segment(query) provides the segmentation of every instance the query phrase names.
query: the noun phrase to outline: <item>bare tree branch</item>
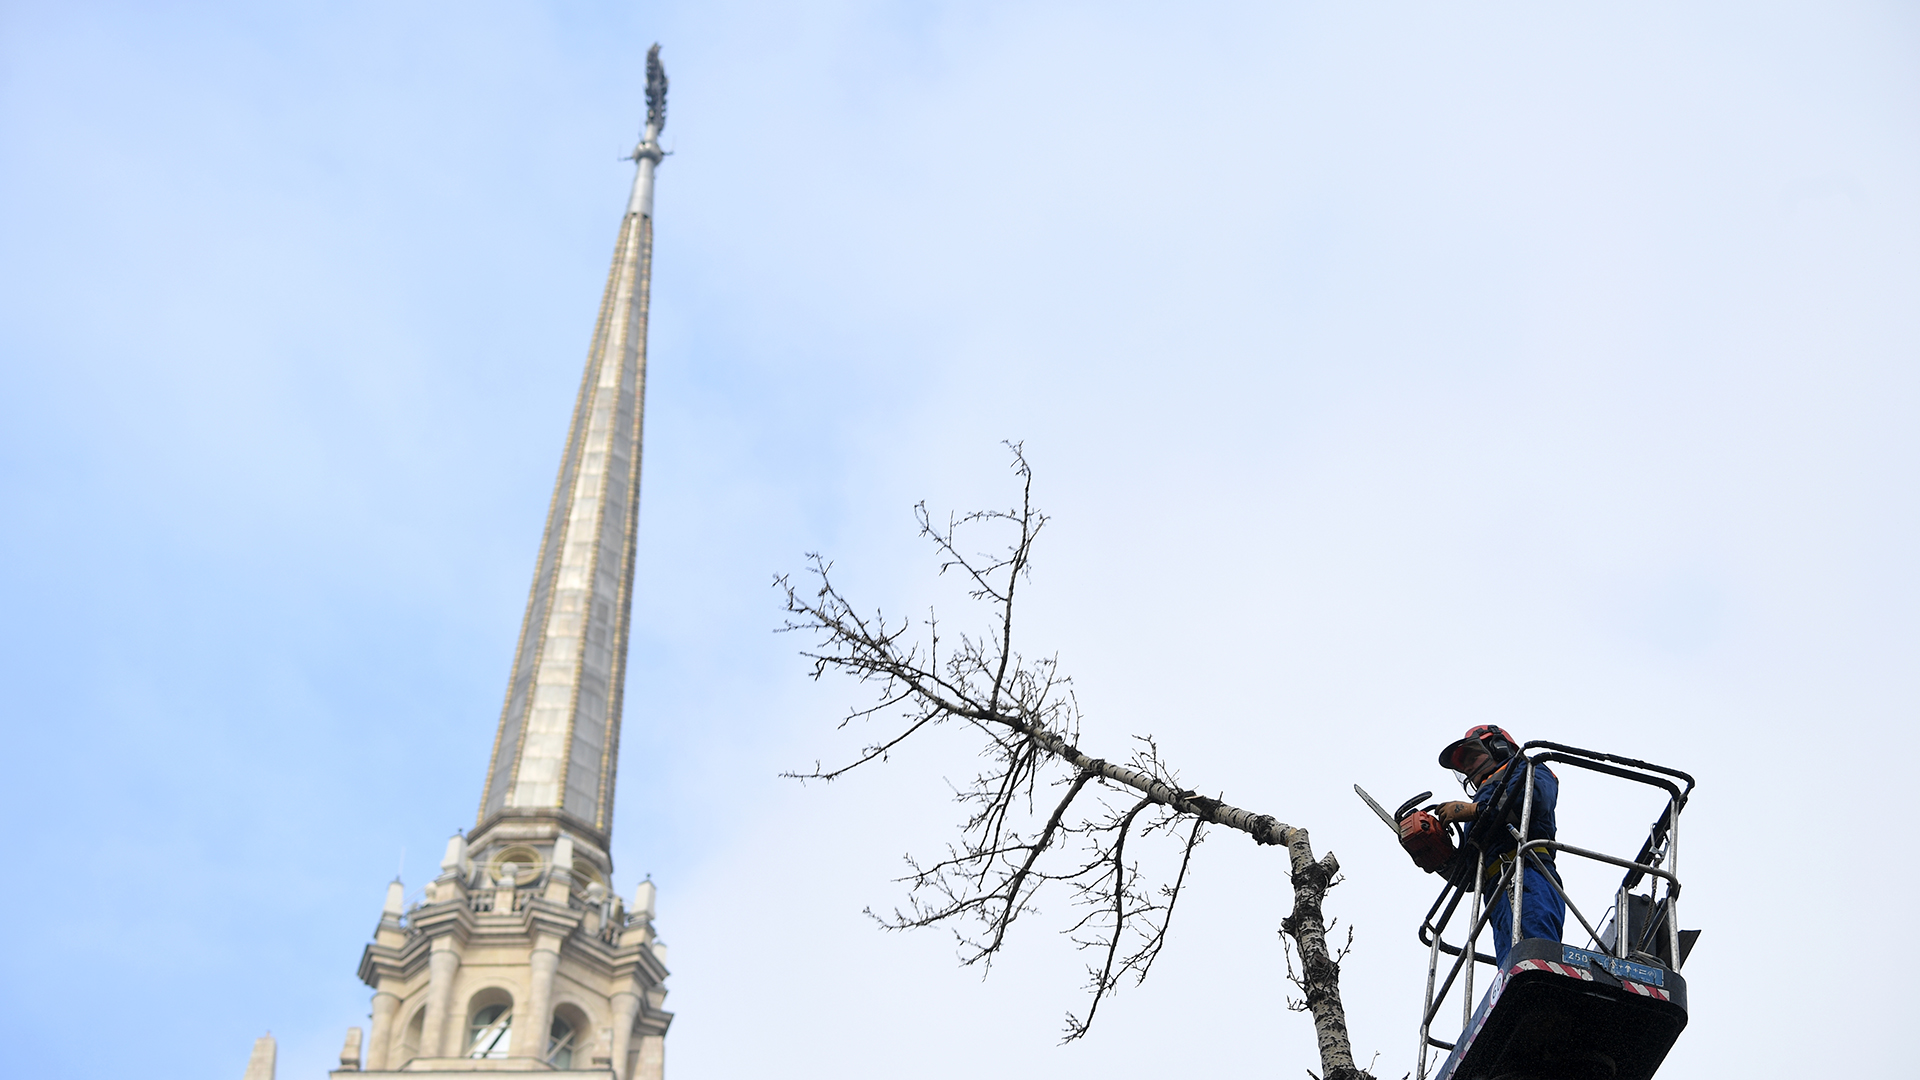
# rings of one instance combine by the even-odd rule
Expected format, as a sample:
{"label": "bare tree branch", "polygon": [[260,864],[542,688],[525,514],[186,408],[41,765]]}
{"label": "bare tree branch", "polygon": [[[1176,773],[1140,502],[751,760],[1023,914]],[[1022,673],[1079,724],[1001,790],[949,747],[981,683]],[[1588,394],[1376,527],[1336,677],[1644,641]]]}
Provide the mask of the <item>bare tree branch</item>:
{"label": "bare tree branch", "polygon": [[[1065,1042],[1084,1037],[1090,1028],[1101,1000],[1112,992],[1116,982],[1114,968],[1122,938],[1121,930],[1128,922],[1127,901],[1133,897],[1132,881],[1137,877],[1137,868],[1129,868],[1125,862],[1125,844],[1129,830],[1139,813],[1154,804],[1151,799],[1142,799],[1122,816],[1115,827],[1111,851],[1102,861],[1111,865],[1111,877],[1100,877],[1091,882],[1077,883],[1081,892],[1095,902],[1104,903],[1111,897],[1113,923],[1111,931],[1098,940],[1077,942],[1084,947],[1105,946],[1104,963],[1100,969],[1088,968],[1093,996],[1084,1021],[1068,1013]],[[1083,926],[1095,917],[1090,912],[1075,928]]]}
{"label": "bare tree branch", "polygon": [[1143,983],[1152,964],[1157,957],[1164,943],[1167,929],[1170,924],[1174,906],[1183,887],[1193,852],[1201,840],[1205,822],[1195,816],[1183,853],[1179,870],[1172,885],[1161,887],[1167,902],[1163,917],[1148,944],[1143,950],[1144,959],[1139,966],[1135,985]]}
{"label": "bare tree branch", "polygon": [[[1313,1014],[1326,1080],[1372,1080],[1354,1065],[1338,990],[1339,956],[1328,952],[1320,905],[1339,868],[1332,854],[1316,860],[1305,830],[1184,788],[1147,737],[1124,764],[1092,755],[1080,748],[1080,709],[1056,656],[1026,657],[1014,646],[1014,603],[1019,584],[1029,576],[1035,541],[1048,519],[1032,503],[1032,472],[1018,443],[1008,443],[1021,497],[1015,508],[950,516],[939,526],[923,502],[914,508],[921,536],[935,547],[940,572],[961,574],[968,597],[989,607],[991,630],[947,640],[930,610],[916,639],[913,623],[860,612],[836,587],[829,560],[808,555],[813,587],[804,591],[784,576],[775,579],[788,613],[781,630],[809,636],[814,678],[839,670],[874,691],[874,703],[850,710],[840,726],[894,719],[894,727],[836,768],[787,775],[829,781],[888,755],[905,741],[930,729],[957,726],[981,735],[982,769],[953,795],[969,811],[957,842],[930,864],[909,856],[905,907],[877,920],[895,931],[944,924],[955,934],[962,964],[989,967],[1040,889],[1058,881],[1085,913],[1066,930],[1077,945],[1103,957],[1089,972],[1092,997],[1083,1020],[1068,1014],[1066,1041],[1086,1036],[1101,1003],[1129,972],[1141,983],[1160,953],[1205,825],[1219,825],[1288,850],[1295,905],[1282,927],[1302,960],[1297,978],[1302,1007]],[[1180,828],[1178,869],[1168,884],[1144,888],[1134,840],[1172,841]],[[978,529],[1011,533],[996,553],[971,554],[966,540]],[[1042,784],[1066,788],[1043,819],[1036,817],[1035,794]],[[1119,810],[1107,804],[1113,795],[1126,799]]]}

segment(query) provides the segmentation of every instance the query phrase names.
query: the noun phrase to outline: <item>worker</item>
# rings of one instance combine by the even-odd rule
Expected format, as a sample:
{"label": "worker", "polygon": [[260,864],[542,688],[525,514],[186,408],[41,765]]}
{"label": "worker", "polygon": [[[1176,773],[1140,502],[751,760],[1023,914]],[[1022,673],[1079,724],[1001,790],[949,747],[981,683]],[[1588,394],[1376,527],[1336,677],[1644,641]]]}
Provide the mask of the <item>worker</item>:
{"label": "worker", "polygon": [[[1466,830],[1462,853],[1477,847],[1487,858],[1480,889],[1490,916],[1496,962],[1502,968],[1513,937],[1511,893],[1497,892],[1503,874],[1514,862],[1517,845],[1509,828],[1519,829],[1523,806],[1526,765],[1515,739],[1495,725],[1476,725],[1440,753],[1439,763],[1453,772],[1472,801],[1449,801],[1434,808],[1434,816],[1444,823],[1462,823]],[[1551,850],[1534,849],[1524,869],[1520,937],[1561,940],[1565,916],[1565,904]],[[1534,786],[1528,840],[1554,839],[1558,779],[1544,764],[1533,766]]]}

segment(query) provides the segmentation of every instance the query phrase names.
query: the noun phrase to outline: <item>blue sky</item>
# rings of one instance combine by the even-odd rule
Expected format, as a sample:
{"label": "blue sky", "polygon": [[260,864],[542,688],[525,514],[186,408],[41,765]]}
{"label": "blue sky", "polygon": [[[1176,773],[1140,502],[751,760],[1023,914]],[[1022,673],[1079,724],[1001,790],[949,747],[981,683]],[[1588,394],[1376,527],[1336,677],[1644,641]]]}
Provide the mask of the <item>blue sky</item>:
{"label": "blue sky", "polygon": [[[0,1017],[19,1076],[238,1076],[256,1034],[281,1038],[281,1076],[318,1076],[368,1005],[353,970],[393,873],[422,885],[448,833],[471,823],[546,503],[628,182],[648,44],[659,40],[674,85],[660,181],[639,584],[614,844],[623,889],[652,873],[673,963],[674,1076],[1095,1076],[1126,1068],[1264,1077],[1313,1064],[1310,1026],[1284,1009],[1275,927],[1288,902],[1278,858],[1225,835],[1208,844],[1161,968],[1107,1006],[1089,1041],[1056,1048],[1061,1013],[1079,1006],[1080,958],[1041,922],[984,984],[936,936],[882,937],[859,912],[893,903],[899,854],[937,848],[954,816],[941,779],[972,764],[959,744],[929,744],[865,778],[803,791],[775,774],[847,748],[831,730],[852,688],[807,682],[768,581],[827,551],[858,596],[903,611],[938,596],[909,508],[995,505],[1011,496],[1000,439],[1025,439],[1053,524],[1036,568],[1028,640],[1076,675],[1091,748],[1152,732],[1190,781],[1309,828],[1349,869],[1329,906],[1360,931],[1346,974],[1355,1038],[1386,1076],[1406,1071],[1425,958],[1412,936],[1429,891],[1347,789],[1356,779],[1390,801],[1445,783],[1431,756],[1470,722],[1670,762],[1702,779],[1686,839],[1693,1023],[1662,1075],[1811,1076],[1845,1045],[1860,1076],[1898,1073],[1895,1030],[1920,1001],[1877,961],[1916,881],[1890,836],[1916,748],[1916,397],[1920,395],[1920,23],[1907,5],[761,4],[6,4],[0,11],[0,649],[21,932],[3,964]],[[1601,842],[1642,827],[1644,807],[1570,785],[1561,828]]]}

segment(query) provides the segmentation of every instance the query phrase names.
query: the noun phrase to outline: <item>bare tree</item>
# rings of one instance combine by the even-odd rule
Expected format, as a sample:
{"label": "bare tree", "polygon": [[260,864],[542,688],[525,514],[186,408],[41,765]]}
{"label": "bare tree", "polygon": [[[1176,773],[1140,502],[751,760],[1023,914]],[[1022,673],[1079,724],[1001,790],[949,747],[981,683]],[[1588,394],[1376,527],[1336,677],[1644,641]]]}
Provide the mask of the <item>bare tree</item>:
{"label": "bare tree", "polygon": [[[1340,871],[1332,853],[1316,859],[1306,830],[1185,788],[1150,737],[1138,739],[1124,762],[1094,756],[1080,747],[1080,711],[1056,656],[1027,656],[1014,646],[1016,589],[1028,582],[1032,551],[1048,517],[1032,506],[1032,473],[1018,444],[1009,444],[1022,500],[1013,510],[973,512],[936,525],[923,502],[915,507],[921,535],[939,552],[940,572],[960,574],[970,596],[991,612],[985,633],[948,635],[932,610],[921,625],[860,613],[835,585],[829,560],[809,555],[813,588],[803,590],[781,576],[788,616],[783,630],[811,635],[814,678],[839,670],[874,688],[878,697],[841,722],[882,722],[885,733],[840,767],[787,775],[826,782],[878,760],[917,734],[939,727],[961,727],[977,734],[983,766],[954,796],[968,811],[958,839],[936,860],[908,859],[906,906],[876,919],[891,930],[947,925],[958,938],[962,964],[989,966],[1042,887],[1059,882],[1081,911],[1068,933],[1091,957],[1086,1014],[1067,1016],[1066,1041],[1086,1035],[1101,1003],[1127,976],[1143,982],[1162,947],[1194,854],[1208,825],[1224,826],[1288,851],[1295,904],[1280,928],[1301,962],[1287,971],[1302,996],[1288,1007],[1312,1014],[1324,1080],[1372,1080],[1355,1065],[1339,990],[1340,953],[1330,952],[1321,902]],[[1137,851],[1142,843],[1160,843],[1179,856],[1170,880],[1142,875]],[[962,537],[980,530],[1004,533],[1005,549],[991,555],[963,551]]]}

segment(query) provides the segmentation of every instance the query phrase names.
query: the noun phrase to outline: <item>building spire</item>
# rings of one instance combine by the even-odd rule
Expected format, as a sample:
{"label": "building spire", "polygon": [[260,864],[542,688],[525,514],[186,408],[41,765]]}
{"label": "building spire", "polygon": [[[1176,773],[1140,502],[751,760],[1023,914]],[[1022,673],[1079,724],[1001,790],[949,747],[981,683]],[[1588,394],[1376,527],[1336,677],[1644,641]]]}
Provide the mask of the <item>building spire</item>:
{"label": "building spire", "polygon": [[632,194],[620,230],[548,516],[480,807],[479,825],[502,815],[562,816],[597,833],[603,844],[610,830],[633,580],[641,457],[655,168],[665,157],[658,140],[665,121],[667,80],[655,45],[648,51],[648,117],[642,138],[630,157],[637,165]]}

